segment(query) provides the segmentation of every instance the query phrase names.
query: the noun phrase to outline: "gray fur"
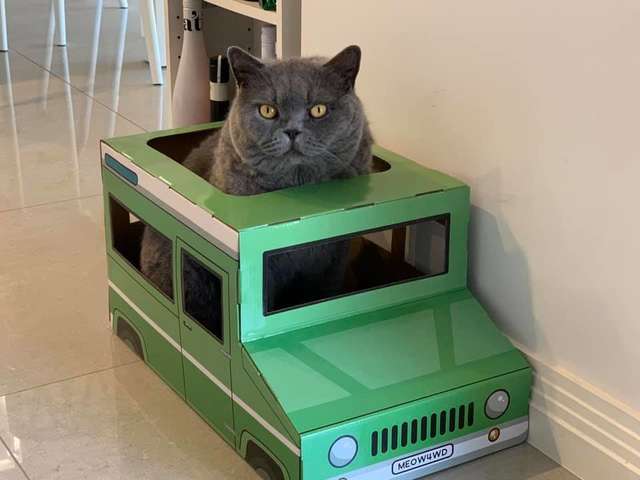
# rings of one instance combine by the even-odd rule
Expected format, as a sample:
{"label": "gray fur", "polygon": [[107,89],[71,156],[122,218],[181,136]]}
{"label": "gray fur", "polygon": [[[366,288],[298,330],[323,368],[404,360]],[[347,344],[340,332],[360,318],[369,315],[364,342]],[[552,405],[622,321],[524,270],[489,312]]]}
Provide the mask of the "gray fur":
{"label": "gray fur", "polygon": [[[352,45],[328,61],[318,58],[296,59],[265,64],[237,47],[229,48],[228,56],[239,88],[225,125],[202,142],[185,160],[184,165],[226,193],[238,195],[251,195],[285,188],[366,174],[370,171],[372,138],[361,103],[353,90],[360,63],[360,49]],[[345,245],[337,244],[333,248],[326,246],[280,256],[270,264],[271,279],[284,286],[305,276],[305,283],[312,277],[336,284],[344,272]],[[170,252],[164,252],[150,230],[146,228],[141,251],[141,269],[149,276],[170,276],[171,269],[169,261]],[[272,120],[263,118],[258,111],[261,103],[276,106],[280,114]],[[319,119],[312,118],[308,110],[317,103],[328,105],[328,115]],[[160,286],[168,282],[156,281]],[[292,131],[300,132],[293,137]]]}

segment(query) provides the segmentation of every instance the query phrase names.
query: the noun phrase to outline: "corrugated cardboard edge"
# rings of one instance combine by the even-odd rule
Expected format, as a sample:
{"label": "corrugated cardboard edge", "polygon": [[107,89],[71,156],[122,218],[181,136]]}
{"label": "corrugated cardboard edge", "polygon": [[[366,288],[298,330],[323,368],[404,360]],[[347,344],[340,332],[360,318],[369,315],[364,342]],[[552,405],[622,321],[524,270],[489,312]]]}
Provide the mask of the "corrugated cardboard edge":
{"label": "corrugated cardboard edge", "polygon": [[205,237],[233,258],[237,259],[239,255],[239,236],[237,231],[222,222],[205,210],[192,202],[171,187],[169,183],[161,178],[156,178],[137,165],[133,161],[114,149],[106,143],[101,142],[101,160],[104,166],[105,154],[108,154],[138,175],[138,184],[135,188],[146,196],[157,202],[159,206],[164,208],[172,213],[181,221],[186,224]]}

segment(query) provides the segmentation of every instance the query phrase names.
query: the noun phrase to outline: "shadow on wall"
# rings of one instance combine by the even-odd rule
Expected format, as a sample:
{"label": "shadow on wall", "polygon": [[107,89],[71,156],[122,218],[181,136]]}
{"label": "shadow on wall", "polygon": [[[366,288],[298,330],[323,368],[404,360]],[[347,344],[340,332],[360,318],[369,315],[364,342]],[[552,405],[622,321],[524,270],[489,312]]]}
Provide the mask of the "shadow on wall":
{"label": "shadow on wall", "polygon": [[540,343],[540,333],[533,310],[528,262],[525,254],[513,235],[508,225],[490,212],[472,205],[469,238],[469,272],[471,288],[486,309],[502,331],[535,352]]}
{"label": "shadow on wall", "polygon": [[[508,225],[490,212],[476,206],[472,206],[469,236],[469,269],[470,287],[480,301],[503,332],[532,351],[540,351],[545,340],[541,335],[541,329],[537,322],[533,307],[529,266],[527,258]],[[558,452],[553,439],[549,438],[545,444],[548,453],[556,454],[554,458],[558,458]],[[549,425],[534,424],[531,428],[535,431],[549,431]],[[544,398],[537,394],[536,399],[544,402],[536,408],[545,409]],[[542,415],[534,415],[535,423],[546,417]]]}
{"label": "shadow on wall", "polygon": [[[471,289],[503,332],[532,351],[538,351],[544,341],[533,308],[529,266],[527,258],[508,225],[490,212],[476,206],[472,206],[469,236],[469,276]],[[545,446],[556,454],[557,459],[558,452],[551,438]],[[536,431],[548,431],[548,425],[533,425]],[[535,415],[536,422],[545,416]]]}

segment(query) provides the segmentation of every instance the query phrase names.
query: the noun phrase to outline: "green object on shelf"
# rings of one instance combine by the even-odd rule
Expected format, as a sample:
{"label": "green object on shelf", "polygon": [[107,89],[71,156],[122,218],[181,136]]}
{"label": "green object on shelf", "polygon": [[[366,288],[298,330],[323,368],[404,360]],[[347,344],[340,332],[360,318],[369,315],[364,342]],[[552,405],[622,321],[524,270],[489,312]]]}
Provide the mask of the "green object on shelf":
{"label": "green object on shelf", "polygon": [[[106,140],[101,145],[110,316],[113,330],[240,455],[267,480],[412,480],[523,442],[527,438],[532,371],[525,358],[499,330],[467,286],[470,188],[459,180],[417,164],[378,146],[373,147],[375,171],[368,175],[247,196],[227,195],[181,165],[191,148],[222,126],[222,122]],[[297,279],[303,302],[286,303],[270,293],[269,262],[283,254],[333,242],[349,240],[350,257],[342,291],[309,296],[303,275]],[[140,247],[146,224],[170,245],[172,277],[169,294],[159,288],[140,270]],[[194,302],[184,275],[194,267],[211,297],[203,310]]]}
{"label": "green object on shelf", "polygon": [[276,9],[277,0],[260,0],[260,3],[263,9],[266,10],[275,11]]}

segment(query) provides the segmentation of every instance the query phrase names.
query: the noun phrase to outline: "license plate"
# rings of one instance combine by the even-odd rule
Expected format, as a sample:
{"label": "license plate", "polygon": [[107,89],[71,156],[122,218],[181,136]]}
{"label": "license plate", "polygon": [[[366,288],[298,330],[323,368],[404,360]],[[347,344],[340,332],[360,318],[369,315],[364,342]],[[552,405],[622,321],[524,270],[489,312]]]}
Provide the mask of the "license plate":
{"label": "license plate", "polygon": [[392,466],[392,474],[397,475],[435,463],[452,457],[454,452],[454,447],[451,443],[443,446],[424,451],[402,459],[395,461]]}

